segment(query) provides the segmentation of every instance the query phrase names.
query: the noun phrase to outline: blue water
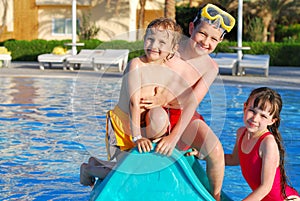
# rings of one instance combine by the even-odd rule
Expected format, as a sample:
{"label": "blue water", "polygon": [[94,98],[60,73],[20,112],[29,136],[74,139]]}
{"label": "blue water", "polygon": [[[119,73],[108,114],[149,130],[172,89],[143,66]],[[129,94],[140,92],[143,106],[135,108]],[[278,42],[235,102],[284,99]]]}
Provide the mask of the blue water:
{"label": "blue water", "polygon": [[[0,200],[88,200],[91,189],[80,185],[79,180],[79,167],[82,162],[86,162],[90,154],[106,160],[105,143],[104,139],[105,131],[105,119],[106,111],[112,108],[117,103],[121,78],[116,75],[116,78],[106,77],[86,77],[80,75],[76,78],[0,78],[0,151],[1,155],[0,164]],[[226,153],[231,152],[235,141],[235,130],[242,125],[242,111],[243,103],[251,90],[257,86],[245,86],[223,85],[219,83],[213,86],[201,105],[199,111],[220,138]],[[286,159],[286,170],[294,187],[300,191],[299,171],[300,167],[300,100],[300,90],[295,88],[275,88],[282,96],[284,103],[282,114],[281,132],[283,136],[287,154]],[[239,167],[226,167],[224,186],[224,191],[235,200],[239,200],[248,194],[250,190],[242,177]]]}

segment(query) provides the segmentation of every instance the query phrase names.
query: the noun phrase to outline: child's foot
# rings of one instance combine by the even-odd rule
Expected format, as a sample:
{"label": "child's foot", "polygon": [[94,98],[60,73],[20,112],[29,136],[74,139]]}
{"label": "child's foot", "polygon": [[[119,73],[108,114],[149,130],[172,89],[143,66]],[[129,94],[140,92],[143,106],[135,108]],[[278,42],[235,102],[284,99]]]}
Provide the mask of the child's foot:
{"label": "child's foot", "polygon": [[83,163],[80,168],[80,183],[85,186],[93,186],[95,181],[95,178],[94,177],[89,175],[86,169],[87,169],[88,165],[89,164]]}

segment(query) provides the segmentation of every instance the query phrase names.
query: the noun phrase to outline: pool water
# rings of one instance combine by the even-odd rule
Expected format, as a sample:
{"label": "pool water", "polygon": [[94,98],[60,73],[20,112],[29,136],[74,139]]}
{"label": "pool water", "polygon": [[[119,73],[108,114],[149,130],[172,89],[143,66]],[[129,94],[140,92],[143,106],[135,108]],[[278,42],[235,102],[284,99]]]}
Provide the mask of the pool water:
{"label": "pool water", "polygon": [[[0,200],[88,200],[91,188],[80,185],[79,180],[79,168],[81,163],[86,161],[92,155],[106,160],[105,140],[105,121],[106,111],[114,107],[118,99],[121,78],[100,77],[89,78],[82,76],[75,78],[1,78],[0,117]],[[235,139],[235,130],[242,125],[242,106],[250,91],[257,86],[247,86],[221,85],[217,82],[198,109],[220,138],[226,153],[230,153],[234,145]],[[293,88],[275,88],[282,96],[284,103],[281,126],[280,130],[284,139],[287,154],[286,159],[286,170],[294,187],[300,191],[299,171],[300,167],[300,129],[299,125],[300,117],[300,90]],[[226,167],[224,186],[224,191],[235,200],[239,200],[248,194],[250,190],[242,177],[239,167]]]}

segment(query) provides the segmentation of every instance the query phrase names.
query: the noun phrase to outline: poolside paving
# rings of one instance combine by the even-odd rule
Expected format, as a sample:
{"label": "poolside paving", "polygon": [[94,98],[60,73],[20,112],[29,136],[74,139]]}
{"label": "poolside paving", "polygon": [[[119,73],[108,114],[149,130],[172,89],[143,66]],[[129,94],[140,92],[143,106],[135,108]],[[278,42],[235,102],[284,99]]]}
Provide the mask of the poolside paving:
{"label": "poolside paving", "polygon": [[[280,87],[300,87],[300,67],[286,67],[270,66],[269,73],[269,77],[264,77],[264,72],[259,69],[253,69],[246,71],[246,75],[242,76],[231,76],[231,70],[224,69],[220,69],[220,79],[225,83],[240,85],[259,84],[257,85]],[[46,77],[69,78],[74,78],[78,77],[78,75],[82,76],[91,77],[116,78],[120,79],[122,73],[118,72],[116,68],[111,68],[108,70],[93,71],[92,67],[88,66],[82,66],[81,71],[66,71],[62,70],[62,66],[57,65],[50,69],[40,70],[38,62],[12,62],[11,67],[9,68],[0,68],[0,77]]]}

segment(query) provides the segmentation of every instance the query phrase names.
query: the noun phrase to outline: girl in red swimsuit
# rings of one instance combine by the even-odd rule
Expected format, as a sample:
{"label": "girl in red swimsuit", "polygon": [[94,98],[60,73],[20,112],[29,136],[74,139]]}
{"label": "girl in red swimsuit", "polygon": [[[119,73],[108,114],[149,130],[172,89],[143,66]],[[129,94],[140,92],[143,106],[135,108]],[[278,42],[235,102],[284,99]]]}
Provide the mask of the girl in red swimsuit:
{"label": "girl in red swimsuit", "polygon": [[252,91],[248,99],[244,105],[244,118],[243,118],[245,126],[238,129],[236,143],[232,154],[225,154],[225,161],[226,165],[238,165],[240,164],[243,176],[253,191],[243,200],[248,201],[252,200],[256,201],[260,200],[267,201],[300,200],[300,197],[296,190],[288,185],[288,179],[284,167],[284,159],[285,151],[282,142],[282,138],[278,129],[280,124],[280,114],[282,106],[282,101],[280,95],[272,89],[263,86]]}

